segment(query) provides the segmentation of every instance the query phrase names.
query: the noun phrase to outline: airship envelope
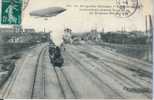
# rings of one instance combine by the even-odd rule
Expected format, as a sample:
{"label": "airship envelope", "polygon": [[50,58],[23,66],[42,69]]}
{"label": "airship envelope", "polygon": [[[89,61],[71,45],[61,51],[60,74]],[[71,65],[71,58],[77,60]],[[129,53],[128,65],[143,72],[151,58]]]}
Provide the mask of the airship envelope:
{"label": "airship envelope", "polygon": [[30,16],[43,17],[50,17],[55,16],[65,11],[67,9],[65,9],[61,7],[49,7],[51,8],[47,8],[34,11],[30,12]]}

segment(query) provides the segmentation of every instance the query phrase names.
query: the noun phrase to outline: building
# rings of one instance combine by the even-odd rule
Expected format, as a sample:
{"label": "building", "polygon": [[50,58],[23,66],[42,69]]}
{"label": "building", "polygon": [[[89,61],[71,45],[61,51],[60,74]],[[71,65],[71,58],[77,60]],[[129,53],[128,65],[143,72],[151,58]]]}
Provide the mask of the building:
{"label": "building", "polygon": [[98,33],[96,29],[92,29],[88,35],[88,40],[97,41],[101,39],[101,35],[99,31]]}
{"label": "building", "polygon": [[65,30],[64,28],[64,32],[63,39],[64,43],[72,43],[72,30],[70,28],[66,28]]}
{"label": "building", "polygon": [[0,33],[13,33],[14,31],[14,29],[12,28],[0,28]]}
{"label": "building", "polygon": [[0,29],[0,33],[19,33],[23,32],[22,26],[20,25],[14,25],[13,27],[7,28],[9,27],[1,28]]}
{"label": "building", "polygon": [[25,28],[24,31],[24,33],[35,33],[35,29],[31,28]]}
{"label": "building", "polygon": [[23,29],[21,25],[14,25],[13,27],[14,33],[23,33]]}

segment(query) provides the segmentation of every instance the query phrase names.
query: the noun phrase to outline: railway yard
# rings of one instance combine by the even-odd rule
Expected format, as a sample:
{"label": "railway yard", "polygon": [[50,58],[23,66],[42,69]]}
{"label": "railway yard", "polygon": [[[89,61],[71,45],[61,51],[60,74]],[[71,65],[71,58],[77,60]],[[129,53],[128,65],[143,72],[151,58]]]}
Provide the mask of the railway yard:
{"label": "railway yard", "polygon": [[123,55],[110,50],[108,50],[98,45],[83,44],[81,45],[71,45],[69,44],[65,45],[66,50],[61,52],[64,58],[64,63],[62,67],[53,67],[50,61],[49,56],[48,47],[46,43],[32,47],[30,50],[24,52],[20,59],[15,61],[15,67],[12,73],[8,79],[5,83],[0,89],[0,97],[3,98],[38,99],[69,99],[92,98],[115,99],[152,99],[152,64],[144,61],[129,57]]}

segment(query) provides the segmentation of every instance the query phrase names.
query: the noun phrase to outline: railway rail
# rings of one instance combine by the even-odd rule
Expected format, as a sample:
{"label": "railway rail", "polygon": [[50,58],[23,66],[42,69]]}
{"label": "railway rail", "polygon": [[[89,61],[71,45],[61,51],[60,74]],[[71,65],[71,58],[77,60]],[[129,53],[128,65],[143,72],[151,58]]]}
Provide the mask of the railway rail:
{"label": "railway rail", "polygon": [[[135,80],[122,73],[118,70],[117,69],[112,67],[111,65],[106,62],[106,60],[102,59],[100,62],[100,60],[88,58],[84,58],[85,59],[84,62],[86,62],[86,63],[90,65],[88,66],[94,66],[96,67],[94,68],[98,70],[97,71],[97,72],[104,73],[103,71],[104,69],[108,72],[106,73],[110,73],[107,75],[110,75],[110,77],[115,77],[112,79],[116,79],[117,83],[118,81],[120,85],[121,84],[124,88],[125,89],[127,90],[127,88],[134,88],[139,87],[141,89],[145,87],[143,85],[139,83]],[[78,66],[80,67],[81,70],[81,68],[88,72],[89,73],[93,74],[94,77],[96,72],[96,70],[94,71],[89,71],[90,69],[86,67],[85,68],[84,65],[82,64],[84,64],[82,60],[79,61],[77,58],[82,58],[84,57],[79,56],[79,54],[75,52],[68,51],[71,52],[70,57],[72,57],[73,60],[74,58],[76,62],[79,62],[77,63],[82,65]],[[143,96],[144,94],[147,98],[151,98],[151,97],[148,92],[150,92],[150,90],[149,90],[144,93],[143,91]],[[72,47],[73,51],[77,51],[73,48]],[[142,80],[148,83],[150,83],[144,80]],[[100,66],[96,65],[99,64]],[[82,48],[79,49],[82,50]],[[81,67],[80,66],[84,66],[83,67]],[[100,67],[101,65],[103,67]],[[93,64],[92,62],[93,60]],[[75,55],[77,56],[74,56]]]}
{"label": "railway rail", "polygon": [[[114,61],[115,57],[114,56],[112,60],[112,53],[110,53],[111,59],[106,56],[108,56],[96,50],[91,50],[87,51],[83,47],[77,47],[79,48],[72,47],[64,52],[63,51],[66,61],[62,67],[53,66],[50,62],[49,57],[48,48],[45,46],[36,51],[37,53],[33,55],[29,54],[28,57],[22,58],[23,62],[21,66],[16,66],[10,77],[2,89],[0,89],[0,98],[8,98],[13,93],[17,91],[17,96],[25,98],[36,99],[45,99],[54,97],[68,99],[78,99],[84,97],[88,97],[92,94],[94,96],[104,98],[122,99],[129,98],[134,96],[139,97],[152,98],[149,92],[138,93],[130,91],[129,92],[130,88],[141,89],[145,87],[149,87],[151,84],[151,82],[147,80],[142,80],[138,78],[136,79],[132,76],[133,72],[126,68],[134,64],[128,64],[128,62],[123,61],[120,63]],[[34,61],[30,62],[29,58],[34,55]],[[85,87],[87,93],[83,94],[82,90],[83,87]],[[22,80],[26,78],[27,84],[23,84]],[[77,76],[73,76],[74,73],[82,75]],[[85,79],[89,84],[84,84]],[[94,57],[88,57],[88,53]],[[23,86],[25,90],[21,93]],[[82,54],[81,51],[85,51]],[[83,54],[87,52],[87,55]],[[129,74],[125,74],[126,71]],[[24,75],[21,78],[20,75]],[[19,88],[16,90],[13,89]],[[79,86],[82,85],[84,86]]]}
{"label": "railway rail", "polygon": [[[24,68],[23,68],[29,60],[28,58],[32,56],[30,53],[26,56],[27,57],[22,58],[21,62],[23,63],[19,66],[20,65],[15,66],[15,67],[13,71],[9,78],[3,86],[2,88],[1,86],[0,93],[0,98],[8,98],[13,90],[16,84],[15,84],[18,79],[20,76],[21,74],[22,76],[23,72]],[[41,49],[39,53],[39,55],[37,59],[40,59],[40,56],[44,50],[45,49]],[[38,64],[39,63],[36,63],[36,67]],[[33,67],[32,65],[31,67]],[[27,98],[29,98],[28,96]],[[26,84],[25,85],[26,87]]]}
{"label": "railway rail", "polygon": [[78,98],[74,90],[71,85],[71,84],[68,79],[62,68],[59,68],[54,66],[54,71],[56,75],[60,89],[62,94],[64,98],[65,99],[69,99],[67,98],[72,99],[77,99]]}
{"label": "railway rail", "polygon": [[47,48],[43,48],[40,53],[37,60],[35,68],[35,71],[33,83],[31,96],[32,100],[34,98],[42,98],[42,100],[45,96],[45,74],[44,69],[42,64],[45,53],[47,50]]}

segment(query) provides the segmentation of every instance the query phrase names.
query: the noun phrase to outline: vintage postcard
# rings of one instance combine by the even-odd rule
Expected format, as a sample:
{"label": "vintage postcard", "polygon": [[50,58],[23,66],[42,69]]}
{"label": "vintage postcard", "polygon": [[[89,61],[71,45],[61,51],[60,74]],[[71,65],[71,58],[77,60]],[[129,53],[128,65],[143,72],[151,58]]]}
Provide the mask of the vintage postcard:
{"label": "vintage postcard", "polygon": [[152,92],[153,88],[153,32],[154,12],[153,8],[154,0],[0,0],[0,98],[5,99],[116,99],[151,100],[153,96]]}

